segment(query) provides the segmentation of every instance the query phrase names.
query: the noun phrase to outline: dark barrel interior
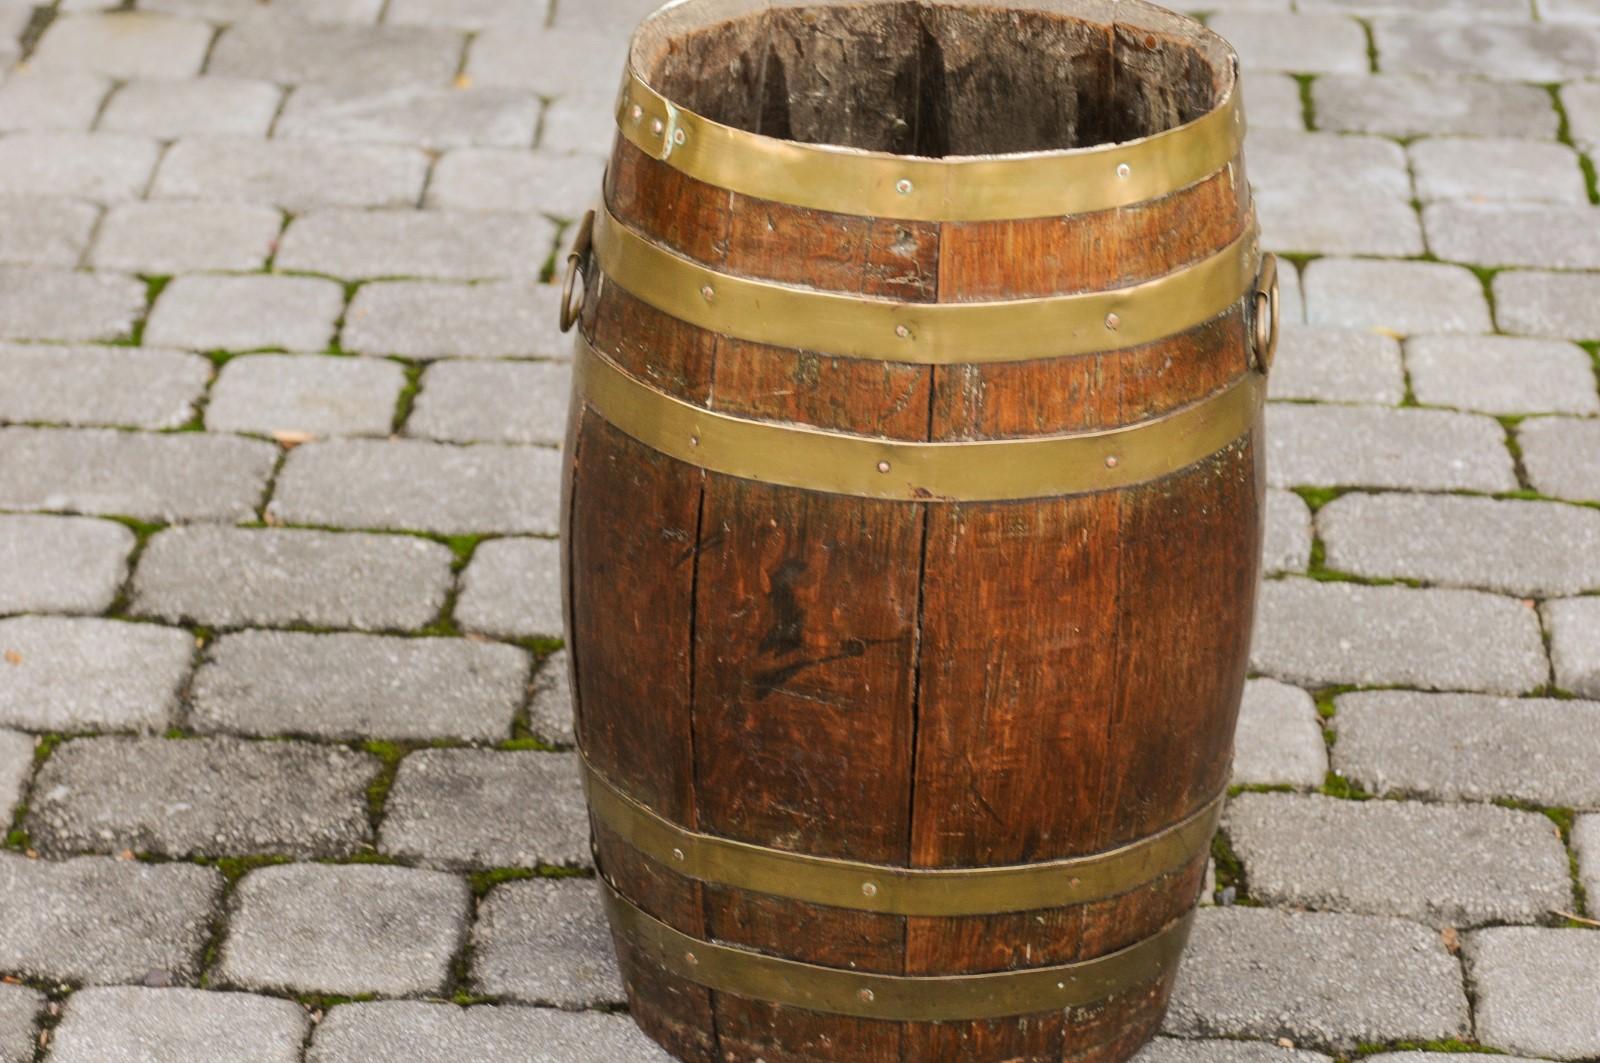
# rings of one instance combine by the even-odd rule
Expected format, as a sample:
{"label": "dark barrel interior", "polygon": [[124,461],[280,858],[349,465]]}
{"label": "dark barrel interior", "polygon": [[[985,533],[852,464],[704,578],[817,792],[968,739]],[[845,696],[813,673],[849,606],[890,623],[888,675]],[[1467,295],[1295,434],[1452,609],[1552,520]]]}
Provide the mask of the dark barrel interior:
{"label": "dark barrel interior", "polygon": [[636,44],[633,61],[642,77],[670,100],[704,117],[743,130],[796,141],[928,157],[1004,154],[1088,147],[1146,137],[1197,119],[1220,104],[1233,85],[1232,59],[1225,45],[1197,23],[1137,2],[1049,0],[1011,5],[897,0],[784,7],[714,0],[692,0],[647,23]]}

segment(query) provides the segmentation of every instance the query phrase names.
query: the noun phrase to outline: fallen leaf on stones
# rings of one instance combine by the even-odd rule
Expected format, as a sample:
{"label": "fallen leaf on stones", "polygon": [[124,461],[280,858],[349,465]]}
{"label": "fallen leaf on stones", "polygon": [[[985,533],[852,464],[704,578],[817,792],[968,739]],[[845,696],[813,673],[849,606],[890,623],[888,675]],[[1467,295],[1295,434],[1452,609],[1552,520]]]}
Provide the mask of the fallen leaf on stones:
{"label": "fallen leaf on stones", "polygon": [[1293,1049],[1296,1047],[1294,1042],[1290,1039],[1286,1037],[1278,1039],[1276,1043],[1280,1047],[1286,1049]]}
{"label": "fallen leaf on stones", "polygon": [[1447,951],[1452,955],[1459,955],[1460,951],[1460,938],[1457,929],[1446,927],[1441,932],[1441,936],[1442,942]]}
{"label": "fallen leaf on stones", "polygon": [[39,854],[36,850],[28,849],[24,851],[25,858],[32,860],[39,860]]}
{"label": "fallen leaf on stones", "polygon": [[1573,913],[1559,910],[1555,910],[1554,914],[1580,925],[1593,928],[1600,929],[1600,921],[1585,918]]}
{"label": "fallen leaf on stones", "polygon": [[1405,338],[1405,334],[1394,329],[1382,326],[1373,326],[1370,331],[1376,334],[1390,338],[1400,340]]}
{"label": "fallen leaf on stones", "polygon": [[4,976],[0,976],[0,981],[6,984],[17,985],[21,984],[21,979],[15,976],[8,975]]}
{"label": "fallen leaf on stones", "polygon": [[117,854],[117,859],[126,862],[130,862],[136,859],[135,853],[131,850],[124,850]]}
{"label": "fallen leaf on stones", "polygon": [[291,430],[281,430],[272,433],[272,438],[287,450],[291,450],[316,438],[313,433]]}
{"label": "fallen leaf on stones", "polygon": [[458,89],[466,89],[471,88],[473,84],[473,78],[469,75],[464,73],[456,76],[454,80],[454,87]]}
{"label": "fallen leaf on stones", "polygon": [[7,663],[14,666],[20,665],[23,660],[22,654],[15,650],[6,650],[4,654],[4,658]]}

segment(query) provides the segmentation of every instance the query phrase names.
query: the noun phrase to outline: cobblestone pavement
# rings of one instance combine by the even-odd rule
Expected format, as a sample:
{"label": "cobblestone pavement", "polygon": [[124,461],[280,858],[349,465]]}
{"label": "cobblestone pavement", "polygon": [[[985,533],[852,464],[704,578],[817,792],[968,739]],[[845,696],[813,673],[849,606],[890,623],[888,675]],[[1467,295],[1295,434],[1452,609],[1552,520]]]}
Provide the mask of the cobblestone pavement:
{"label": "cobblestone pavement", "polygon": [[[623,33],[645,0],[260,0],[0,1],[0,707],[0,1063],[506,1060],[626,1063],[663,1060],[630,1026],[591,884],[559,630],[556,483],[568,368],[549,279],[561,239],[599,181]],[[1217,849],[1218,905],[1203,911],[1164,1039],[1145,1061],[1427,1060],[1474,1049],[1529,1059],[1600,1060],[1600,860],[1600,196],[1600,1],[1579,0],[1216,0],[1208,18],[1242,50],[1253,131],[1249,156],[1268,245],[1290,255],[1282,361],[1272,381],[1270,555],[1232,802]]]}

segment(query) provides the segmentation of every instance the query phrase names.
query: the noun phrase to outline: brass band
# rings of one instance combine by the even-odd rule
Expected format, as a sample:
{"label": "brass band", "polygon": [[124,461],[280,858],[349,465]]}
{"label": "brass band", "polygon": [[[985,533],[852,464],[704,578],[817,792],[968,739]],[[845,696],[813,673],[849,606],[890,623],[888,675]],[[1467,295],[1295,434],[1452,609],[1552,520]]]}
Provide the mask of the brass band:
{"label": "brass band", "polygon": [[1196,183],[1228,165],[1238,154],[1246,128],[1237,87],[1211,112],[1182,126],[1134,141],[1078,149],[999,156],[913,157],[783,140],[732,128],[677,106],[646,84],[630,65],[615,112],[621,134],[647,154],[698,180],[750,196],[800,207],[861,216],[939,222],[1007,220],[1089,213],[1156,199]]}
{"label": "brass band", "polygon": [[1250,371],[1217,393],[1166,415],[1119,428],[1060,435],[941,443],[904,442],[739,417],[693,405],[637,379],[594,348],[580,330],[575,359],[575,392],[604,420],[650,449],[710,471],[771,484],[878,499],[918,502],[994,501],[1059,496],[1114,489],[1155,480],[1204,460],[1248,434],[1258,420],[1265,392],[1265,376]]}
{"label": "brass band", "polygon": [[1207,851],[1221,815],[1222,795],[1176,826],[1128,845],[1095,855],[1034,864],[952,869],[915,869],[799,854],[694,832],[664,818],[627,796],[585,761],[585,782],[591,810],[597,821],[649,858],[695,880],[826,906],[908,916],[968,916],[1058,908],[1117,896],[1185,867]]}
{"label": "brass band", "polygon": [[1192,924],[1192,914],[1173,923],[1155,935],[1119,951],[1090,960],[1062,965],[974,975],[915,977],[863,973],[788,960],[688,936],[643,912],[606,883],[601,892],[615,933],[671,973],[719,992],[820,1012],[893,1021],[949,1021],[991,1019],[1055,1011],[1095,1003],[1118,992],[1145,984],[1176,967]]}
{"label": "brass band", "polygon": [[1220,315],[1246,297],[1256,281],[1259,255],[1255,231],[1249,231],[1219,252],[1168,275],[1125,288],[1055,297],[971,303],[905,303],[744,278],[716,271],[647,240],[601,209],[593,233],[594,252],[607,280],[660,311],[707,330],[745,340],[848,357],[918,364],[981,364],[1077,355],[1131,348],[1177,334]]}

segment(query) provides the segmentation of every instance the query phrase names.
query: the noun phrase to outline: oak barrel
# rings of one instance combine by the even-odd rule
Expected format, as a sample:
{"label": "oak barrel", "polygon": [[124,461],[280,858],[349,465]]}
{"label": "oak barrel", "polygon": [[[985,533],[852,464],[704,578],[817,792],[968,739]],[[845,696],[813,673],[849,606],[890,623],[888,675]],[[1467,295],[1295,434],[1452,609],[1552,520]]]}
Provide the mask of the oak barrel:
{"label": "oak barrel", "polygon": [[1199,892],[1228,774],[1257,586],[1263,499],[1262,399],[1276,337],[1276,265],[1260,252],[1241,150],[1245,128],[1233,52],[1199,24],[1136,0],[677,0],[643,23],[631,44],[604,193],[573,247],[563,320],[579,327],[565,473],[564,552],[570,663],[599,875],[634,1019],[675,1057],[698,1063],[1105,1063],[1130,1059],[1158,1028]]}

